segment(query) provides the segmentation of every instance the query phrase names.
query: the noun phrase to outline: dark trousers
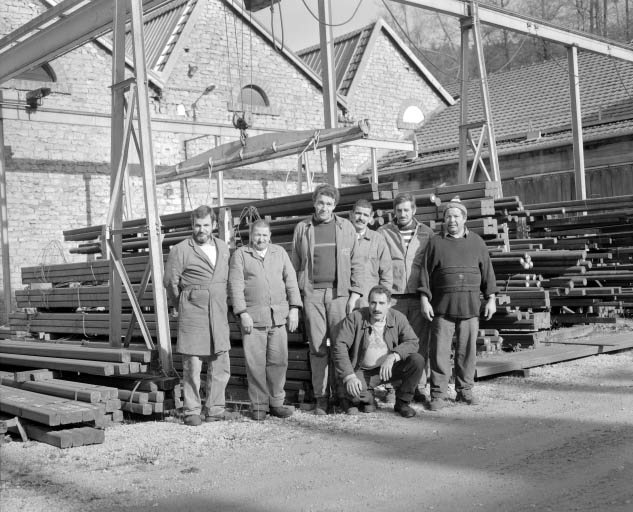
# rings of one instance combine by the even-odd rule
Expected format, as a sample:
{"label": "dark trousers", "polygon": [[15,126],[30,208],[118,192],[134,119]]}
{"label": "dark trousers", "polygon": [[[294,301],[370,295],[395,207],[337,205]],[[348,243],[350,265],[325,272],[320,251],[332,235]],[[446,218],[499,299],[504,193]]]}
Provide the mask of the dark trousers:
{"label": "dark trousers", "polygon": [[418,353],[413,353],[403,360],[394,363],[392,370],[392,378],[388,381],[382,381],[380,377],[380,367],[369,370],[358,369],[355,373],[362,383],[362,389],[360,397],[354,397],[348,394],[344,383],[340,380],[338,385],[340,395],[355,404],[362,403],[370,403],[373,398],[373,389],[380,384],[392,383],[396,391],[396,398],[405,402],[410,402],[412,399],[425,367],[425,361],[422,355]]}

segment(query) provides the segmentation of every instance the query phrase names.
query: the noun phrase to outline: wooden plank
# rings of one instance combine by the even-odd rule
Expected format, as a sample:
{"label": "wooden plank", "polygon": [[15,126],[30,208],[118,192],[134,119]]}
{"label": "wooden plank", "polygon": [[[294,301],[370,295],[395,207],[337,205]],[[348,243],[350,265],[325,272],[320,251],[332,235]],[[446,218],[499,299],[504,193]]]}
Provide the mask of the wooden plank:
{"label": "wooden plank", "polygon": [[104,415],[103,409],[96,404],[85,403],[33,392],[11,387],[0,385],[0,412],[21,417],[50,426],[64,424],[79,423],[87,421],[92,421]]}
{"label": "wooden plank", "polygon": [[42,342],[28,342],[8,340],[0,340],[0,353],[29,355],[73,359],[126,363],[131,362],[131,355],[124,349],[107,349],[87,348],[80,346],[72,346]]}
{"label": "wooden plank", "polygon": [[54,358],[9,354],[0,354],[0,364],[4,364],[31,367],[43,367],[45,368],[107,376],[115,374],[115,368],[126,367],[129,374],[129,363],[112,363],[97,361],[85,361],[73,359]]}

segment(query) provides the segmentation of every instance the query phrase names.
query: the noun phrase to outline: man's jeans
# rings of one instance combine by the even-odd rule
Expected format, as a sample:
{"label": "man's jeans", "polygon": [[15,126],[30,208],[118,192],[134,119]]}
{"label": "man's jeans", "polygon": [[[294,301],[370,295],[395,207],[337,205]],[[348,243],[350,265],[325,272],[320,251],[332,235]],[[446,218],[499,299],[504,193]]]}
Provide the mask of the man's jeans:
{"label": "man's jeans", "polygon": [[360,380],[362,385],[362,389],[360,397],[356,398],[347,393],[345,384],[340,379],[339,384],[339,394],[354,403],[370,403],[373,398],[373,391],[376,386],[391,382],[396,390],[396,398],[408,403],[413,399],[414,393],[425,367],[425,362],[423,357],[418,353],[413,353],[403,360],[394,363],[392,370],[392,378],[388,381],[382,381],[380,377],[380,367],[369,370],[358,369],[355,373]]}
{"label": "man's jeans", "polygon": [[452,369],[450,360],[452,345],[453,334],[456,334],[455,365],[455,390],[468,393],[473,389],[476,366],[476,343],[479,326],[479,318],[459,319],[444,316],[436,315],[433,320],[431,332],[430,360],[431,370],[431,398],[445,398]]}
{"label": "man's jeans", "polygon": [[230,367],[229,352],[225,351],[211,356],[199,356],[183,354],[183,389],[184,411],[185,416],[201,414],[201,401],[200,392],[202,363],[205,359],[208,364],[205,388],[206,393],[205,405],[206,413],[210,415],[217,415],[223,412],[225,408],[225,391],[230,375]]}

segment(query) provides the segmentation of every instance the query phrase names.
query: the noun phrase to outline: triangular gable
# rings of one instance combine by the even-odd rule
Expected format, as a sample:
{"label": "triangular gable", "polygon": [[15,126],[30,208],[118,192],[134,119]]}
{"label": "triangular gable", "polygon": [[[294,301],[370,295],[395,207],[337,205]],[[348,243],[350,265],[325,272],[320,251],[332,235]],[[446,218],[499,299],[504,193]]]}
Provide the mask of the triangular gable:
{"label": "triangular gable", "polygon": [[[315,73],[296,53],[292,51],[286,46],[281,46],[279,41],[275,40],[265,27],[258,22],[248,11],[245,11],[242,5],[234,0],[222,0],[232,11],[242,19],[242,22],[250,26],[263,39],[274,48],[315,85],[319,90],[323,90],[323,87],[320,73]],[[342,107],[346,107],[347,104],[345,99],[341,94],[337,94],[337,103]]]}
{"label": "triangular gable", "polygon": [[[335,63],[338,93],[348,96],[352,91],[355,84],[355,78],[362,75],[362,70],[370,57],[379,34],[383,32],[390,38],[397,49],[403,53],[406,59],[410,61],[424,79],[431,86],[447,105],[452,105],[454,102],[453,98],[413,53],[397,34],[382,18],[378,21],[355,31],[337,37],[334,42]],[[319,44],[299,51],[298,55],[312,68],[315,73],[321,74],[321,54]]]}

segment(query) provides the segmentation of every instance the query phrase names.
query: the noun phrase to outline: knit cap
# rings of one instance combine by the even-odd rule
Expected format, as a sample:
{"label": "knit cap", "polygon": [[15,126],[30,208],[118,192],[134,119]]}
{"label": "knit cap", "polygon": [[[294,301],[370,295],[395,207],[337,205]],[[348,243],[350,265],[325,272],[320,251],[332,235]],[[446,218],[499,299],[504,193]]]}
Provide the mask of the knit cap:
{"label": "knit cap", "polygon": [[446,214],[450,208],[456,208],[458,209],[463,213],[464,217],[467,217],[467,208],[462,204],[460,199],[459,196],[455,196],[445,205],[444,212],[444,216],[445,218]]}

